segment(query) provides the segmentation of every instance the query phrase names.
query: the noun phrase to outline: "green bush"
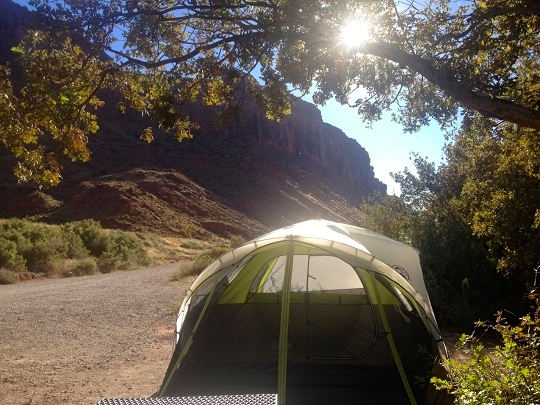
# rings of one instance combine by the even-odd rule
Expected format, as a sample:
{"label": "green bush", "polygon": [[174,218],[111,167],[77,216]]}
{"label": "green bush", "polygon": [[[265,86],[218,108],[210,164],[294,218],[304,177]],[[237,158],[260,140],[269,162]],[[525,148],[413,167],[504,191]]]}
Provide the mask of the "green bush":
{"label": "green bush", "polygon": [[14,231],[17,233],[21,233],[22,230],[28,228],[30,223],[26,221],[20,219],[12,218],[13,219],[9,219],[3,220],[0,224],[0,231],[3,235],[4,234],[10,231]]}
{"label": "green bush", "polygon": [[75,222],[62,225],[60,229],[67,246],[66,253],[67,258],[72,259],[80,259],[90,256],[90,251],[86,247],[80,235],[73,229],[77,226],[78,222]]}
{"label": "green bush", "polygon": [[80,238],[85,249],[87,249],[93,256],[98,257],[108,250],[109,238],[106,232],[102,229],[100,224],[94,220],[89,219],[85,220],[79,221],[64,225],[64,228]]}
{"label": "green bush", "polygon": [[13,245],[8,243],[11,247],[10,254],[17,261],[20,269],[23,258],[26,269],[32,272],[43,272],[48,273],[53,272],[55,266],[58,261],[65,257],[68,248],[68,244],[64,238],[61,231],[57,228],[40,224],[32,223],[28,221],[16,220],[9,220],[2,223],[0,230],[0,238],[14,243],[16,247],[16,256],[13,252]]}
{"label": "green bush", "polygon": [[106,273],[117,270],[124,270],[134,268],[138,266],[146,266],[150,264],[150,260],[147,252],[142,243],[136,237],[126,233],[114,232],[109,235],[107,250],[100,255],[98,259],[98,266],[102,272]]}
{"label": "green bush", "polygon": [[469,359],[463,362],[451,359],[445,361],[444,365],[448,373],[449,379],[431,378],[437,389],[444,389],[454,395],[457,404],[540,404],[540,308],[538,297],[536,297],[536,309],[533,316],[529,315],[522,317],[518,325],[510,325],[502,316],[502,312],[498,313],[495,323],[477,322],[478,326],[484,328],[500,337],[501,343],[490,349],[485,348],[473,335],[462,335],[460,344],[467,352]]}
{"label": "green bush", "polygon": [[19,254],[16,243],[10,240],[2,239],[0,234],[0,267],[6,270],[17,271],[21,272],[26,270],[26,262],[24,258]]}
{"label": "green bush", "polygon": [[26,261],[28,270],[34,272],[53,273],[58,262],[65,258],[66,248],[67,246],[59,235],[54,235],[51,233],[44,234],[42,239],[37,239],[19,250]]}
{"label": "green bush", "polygon": [[[98,267],[104,272],[134,268],[140,266],[146,266],[150,264],[150,260],[144,244],[134,235],[119,231],[113,232],[103,230],[97,221],[87,220],[69,223],[59,226],[47,225],[19,219],[0,220],[0,268],[13,271],[26,271],[50,274],[55,273],[74,274],[81,275],[94,273]],[[75,259],[75,265],[68,264]]]}
{"label": "green bush", "polygon": [[35,231],[34,233],[31,227],[35,225],[31,225],[25,221],[16,219],[8,219],[0,222],[0,239],[7,240],[13,242],[16,246],[17,254],[21,255],[21,252],[25,249],[29,248],[32,244],[31,236],[35,236]]}
{"label": "green bush", "polygon": [[91,275],[96,273],[98,269],[98,266],[95,259],[91,257],[87,257],[77,261],[71,268],[71,272],[76,276]]}
{"label": "green bush", "polygon": [[11,271],[3,268],[0,268],[0,285],[15,284],[18,280],[14,272]]}
{"label": "green bush", "polygon": [[120,269],[120,264],[117,258],[116,258],[110,254],[106,253],[103,254],[103,255],[98,258],[97,263],[98,268],[100,272],[106,274]]}

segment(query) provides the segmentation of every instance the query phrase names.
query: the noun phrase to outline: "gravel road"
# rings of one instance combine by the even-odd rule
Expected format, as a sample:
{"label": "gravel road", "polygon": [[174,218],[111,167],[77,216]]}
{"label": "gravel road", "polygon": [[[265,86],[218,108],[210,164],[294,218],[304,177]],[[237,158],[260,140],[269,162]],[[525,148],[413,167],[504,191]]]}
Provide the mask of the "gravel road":
{"label": "gravel road", "polygon": [[0,285],[0,403],[5,404],[93,404],[101,398],[148,396],[158,389],[163,378],[172,350],[172,333],[174,322],[174,308],[178,307],[193,278],[187,278],[179,282],[170,282],[170,277],[188,262],[138,270],[72,278],[39,280],[4,286]]}

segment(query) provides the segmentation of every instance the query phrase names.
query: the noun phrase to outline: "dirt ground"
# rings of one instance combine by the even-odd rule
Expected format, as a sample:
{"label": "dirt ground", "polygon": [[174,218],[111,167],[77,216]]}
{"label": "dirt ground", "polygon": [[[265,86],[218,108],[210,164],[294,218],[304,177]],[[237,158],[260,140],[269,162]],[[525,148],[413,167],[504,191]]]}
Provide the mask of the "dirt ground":
{"label": "dirt ground", "polygon": [[172,352],[172,333],[174,325],[174,314],[193,279],[189,277],[179,282],[171,282],[170,277],[188,262],[138,270],[64,279],[35,280],[11,285],[0,285],[0,403],[5,404],[93,404],[103,398],[148,397],[159,388]]}

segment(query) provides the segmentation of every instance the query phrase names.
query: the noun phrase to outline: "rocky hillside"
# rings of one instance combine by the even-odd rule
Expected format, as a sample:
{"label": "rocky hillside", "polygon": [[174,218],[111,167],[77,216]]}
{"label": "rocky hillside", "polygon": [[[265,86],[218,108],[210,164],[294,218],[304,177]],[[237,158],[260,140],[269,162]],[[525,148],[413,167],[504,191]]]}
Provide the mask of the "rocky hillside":
{"label": "rocky hillside", "polygon": [[[179,143],[167,134],[159,134],[153,143],[147,144],[139,140],[140,133],[149,123],[133,112],[121,113],[116,107],[118,95],[106,94],[107,107],[100,115],[100,131],[90,141],[92,160],[84,164],[78,163],[66,167],[64,180],[60,186],[49,190],[38,190],[29,185],[17,185],[11,173],[14,160],[0,146],[0,217],[27,216],[51,222],[61,222],[86,218],[98,219],[103,226],[168,234],[220,235],[240,234],[246,237],[254,236],[270,228],[284,225],[310,218],[323,218],[354,223],[361,221],[360,212],[355,208],[362,198],[374,192],[386,193],[386,186],[375,178],[367,152],[355,141],[347,137],[341,130],[323,122],[319,110],[313,105],[300,100],[295,103],[292,114],[278,123],[266,119],[252,102],[245,102],[242,120],[220,128],[214,125],[215,110],[201,105],[191,105],[190,117],[201,125],[193,139]],[[0,0],[0,58],[9,59],[9,49],[30,20],[24,9],[6,0]]]}

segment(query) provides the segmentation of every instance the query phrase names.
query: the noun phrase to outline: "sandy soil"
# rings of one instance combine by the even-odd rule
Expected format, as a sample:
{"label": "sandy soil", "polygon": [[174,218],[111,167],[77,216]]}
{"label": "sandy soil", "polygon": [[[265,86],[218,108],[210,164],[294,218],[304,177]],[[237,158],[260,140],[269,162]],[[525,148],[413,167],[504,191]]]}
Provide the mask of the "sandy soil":
{"label": "sandy soil", "polygon": [[37,280],[0,287],[0,396],[2,404],[93,404],[103,398],[147,397],[159,388],[172,352],[172,337],[174,314],[193,278],[187,278],[179,282],[171,282],[170,277],[179,270],[179,266],[187,267],[187,262],[132,271],[64,279]]}

